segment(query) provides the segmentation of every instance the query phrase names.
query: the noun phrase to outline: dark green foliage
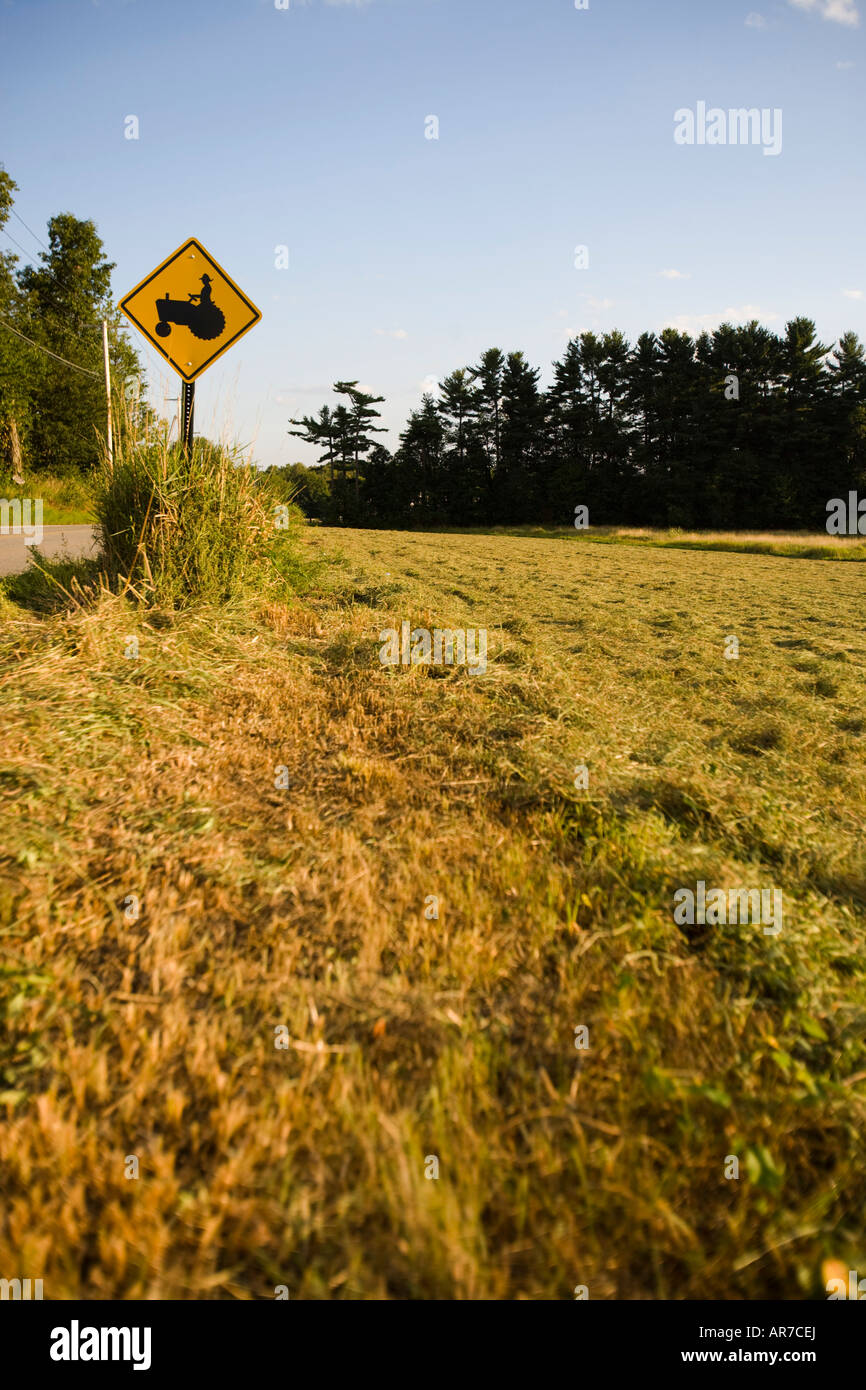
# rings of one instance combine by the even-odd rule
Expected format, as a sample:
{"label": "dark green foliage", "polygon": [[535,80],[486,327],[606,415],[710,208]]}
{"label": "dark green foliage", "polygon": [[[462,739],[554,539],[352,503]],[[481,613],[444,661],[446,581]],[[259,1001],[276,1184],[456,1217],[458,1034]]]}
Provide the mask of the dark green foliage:
{"label": "dark green foliage", "polygon": [[[305,417],[294,434],[323,446],[328,472],[307,469],[299,504],[313,517],[337,524],[392,526],[570,524],[579,505],[588,507],[591,525],[623,524],[711,529],[824,529],[829,499],[866,491],[866,352],[855,333],[844,333],[833,351],[816,339],[814,322],[800,316],[778,336],[754,320],[740,328],[727,323],[695,340],[671,328],[641,335],[632,348],[620,332],[584,333],[568,343],[546,393],[538,389],[539,374],[519,352],[485,351],[477,365],[456,370],[411,415],[394,455],[370,440],[358,406],[323,408],[318,418]],[[356,383],[336,383],[338,393],[353,390]]]}
{"label": "dark green foliage", "polygon": [[[7,472],[18,471],[20,453],[25,450],[29,436],[32,413],[31,393],[28,377],[28,365],[31,352],[23,340],[10,331],[9,325],[19,323],[21,316],[21,296],[16,279],[15,270],[18,258],[13,252],[0,250],[0,470]],[[16,185],[6,171],[0,168],[0,228],[5,227],[11,213]]]}
{"label": "dark green foliage", "polygon": [[364,460],[377,447],[370,435],[385,432],[372,423],[381,416],[373,407],[385,399],[361,392],[356,381],[336,382],[333,389],[336,393],[348,397],[349,407],[340,404],[333,411],[327,406],[323,407],[318,417],[305,416],[289,423],[299,427],[288,432],[322,449],[319,462],[328,466],[329,519],[346,524],[360,524],[366,511],[361,496],[361,470]]}
{"label": "dark green foliage", "polygon": [[[101,324],[104,319],[109,324],[109,352],[118,442],[127,426],[137,432],[151,415],[143,399],[143,382],[140,362],[123,329],[123,322],[112,302],[110,278],[113,265],[105,259],[103,246],[94,223],[63,212],[49,220],[46,249],[38,254],[38,264],[18,267],[19,256],[3,252],[0,258],[0,474],[16,471],[19,464],[29,472],[60,474],[89,471],[97,464],[107,419]],[[0,228],[11,215],[16,183],[0,168]]]}

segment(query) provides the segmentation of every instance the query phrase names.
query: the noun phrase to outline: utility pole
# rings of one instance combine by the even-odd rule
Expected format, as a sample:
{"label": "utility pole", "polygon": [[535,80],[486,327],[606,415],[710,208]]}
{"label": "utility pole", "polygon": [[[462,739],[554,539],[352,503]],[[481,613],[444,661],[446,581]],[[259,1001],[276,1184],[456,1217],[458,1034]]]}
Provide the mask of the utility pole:
{"label": "utility pole", "polygon": [[23,486],[25,481],[21,469],[21,453],[20,442],[15,417],[10,419],[9,427],[11,440],[12,464],[12,480],[18,486]]}
{"label": "utility pole", "polygon": [[111,390],[108,345],[108,328],[107,321],[103,320],[102,327],[103,349],[106,393],[107,399],[107,447],[109,466],[113,471],[113,445],[111,399]]}

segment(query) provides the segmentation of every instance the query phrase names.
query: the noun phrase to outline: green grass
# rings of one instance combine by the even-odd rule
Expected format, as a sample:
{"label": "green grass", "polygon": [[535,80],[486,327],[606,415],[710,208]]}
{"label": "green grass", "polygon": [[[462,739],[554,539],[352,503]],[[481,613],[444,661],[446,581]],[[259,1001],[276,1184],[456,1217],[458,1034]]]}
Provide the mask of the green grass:
{"label": "green grass", "polygon": [[35,500],[41,498],[43,502],[43,524],[48,525],[93,523],[95,519],[93,491],[93,479],[76,473],[59,476],[37,473],[26,476],[24,486],[16,486],[8,476],[0,482],[0,491],[4,497]]}
{"label": "green grass", "polygon": [[239,451],[198,438],[188,454],[164,434],[149,446],[131,446],[103,463],[96,481],[94,507],[101,547],[110,579],[155,604],[174,608],[203,602],[226,603],[251,593],[281,597],[299,575],[295,539],[301,519],[297,510],[283,501]]}
{"label": "green grass", "polygon": [[[45,614],[6,600],[0,618],[4,719],[0,741],[0,791],[9,811],[0,860],[0,1006],[3,1010],[0,1263],[44,1278],[46,1297],[269,1297],[284,1283],[293,1298],[570,1298],[579,1283],[595,1298],[824,1298],[828,1261],[863,1268],[862,1178],[866,1129],[866,782],[862,592],[857,569],[800,559],[639,545],[562,544],[561,537],[316,531],[301,542],[319,571],[304,597],[158,606],[102,589]],[[701,878],[718,887],[774,886],[784,893],[784,931],[770,938],[758,926],[686,928],[673,921],[673,893]],[[382,667],[380,633],[407,618],[414,626],[487,628],[488,670]],[[139,1180],[124,1178],[126,1155],[140,1159]],[[589,1050],[574,1049],[578,1026],[589,1028]],[[589,789],[575,787],[576,766],[589,768]],[[724,657],[730,635],[739,638],[739,660]]]}

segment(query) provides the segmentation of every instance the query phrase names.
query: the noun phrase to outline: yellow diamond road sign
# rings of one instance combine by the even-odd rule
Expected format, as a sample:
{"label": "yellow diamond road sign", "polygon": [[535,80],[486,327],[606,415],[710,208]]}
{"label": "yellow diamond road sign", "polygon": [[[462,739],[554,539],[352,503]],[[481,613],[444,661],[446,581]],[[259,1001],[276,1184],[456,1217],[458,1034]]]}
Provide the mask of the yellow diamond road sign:
{"label": "yellow diamond road sign", "polygon": [[182,245],[121,301],[120,308],[186,382],[193,381],[262,317],[261,313],[197,240],[191,239]]}

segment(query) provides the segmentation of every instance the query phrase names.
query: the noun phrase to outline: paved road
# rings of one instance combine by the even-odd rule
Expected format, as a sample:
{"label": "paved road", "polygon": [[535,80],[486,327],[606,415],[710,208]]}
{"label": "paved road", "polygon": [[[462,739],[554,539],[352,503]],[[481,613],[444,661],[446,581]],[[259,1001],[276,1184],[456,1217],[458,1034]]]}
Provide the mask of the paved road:
{"label": "paved road", "polygon": [[[45,557],[54,558],[65,552],[71,558],[79,558],[95,551],[95,532],[92,526],[84,524],[68,525],[47,525],[43,527],[43,538],[39,549]],[[28,554],[31,548],[25,545],[23,535],[0,534],[0,575],[12,574],[25,569],[28,563]]]}

